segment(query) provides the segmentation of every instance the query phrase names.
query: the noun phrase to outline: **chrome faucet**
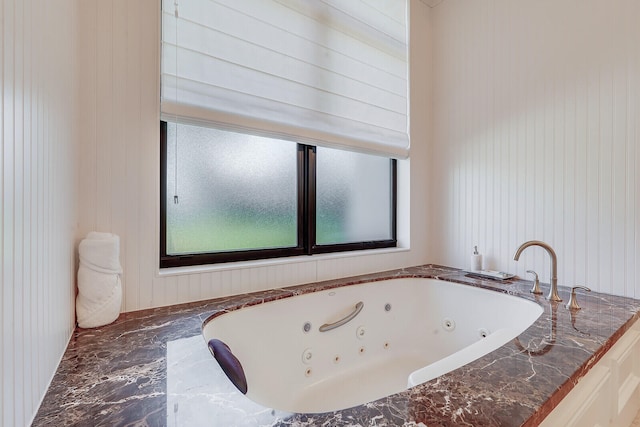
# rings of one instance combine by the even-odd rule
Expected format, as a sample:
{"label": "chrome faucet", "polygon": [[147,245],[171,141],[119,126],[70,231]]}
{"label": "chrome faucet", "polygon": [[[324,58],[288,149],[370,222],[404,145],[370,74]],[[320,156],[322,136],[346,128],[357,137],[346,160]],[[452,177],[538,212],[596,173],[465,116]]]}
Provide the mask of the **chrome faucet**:
{"label": "chrome faucet", "polygon": [[558,294],[557,285],[557,258],[556,254],[552,248],[547,244],[541,241],[533,240],[524,243],[517,249],[514,255],[514,260],[517,262],[523,250],[530,246],[539,246],[546,250],[550,257],[551,261],[551,267],[550,282],[551,288],[549,294],[546,298],[551,301],[557,302],[561,302],[562,300]]}

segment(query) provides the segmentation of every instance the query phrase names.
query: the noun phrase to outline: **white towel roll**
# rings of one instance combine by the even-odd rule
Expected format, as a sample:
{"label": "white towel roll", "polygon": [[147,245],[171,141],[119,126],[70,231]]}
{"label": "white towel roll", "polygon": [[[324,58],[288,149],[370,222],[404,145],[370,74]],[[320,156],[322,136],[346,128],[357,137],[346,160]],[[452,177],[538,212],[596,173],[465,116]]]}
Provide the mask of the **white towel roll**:
{"label": "white towel roll", "polygon": [[79,255],[81,264],[85,265],[93,270],[109,274],[114,274],[121,273],[122,270],[119,259],[119,236],[109,233],[90,232],[85,239],[80,242],[79,249]]}
{"label": "white towel roll", "polygon": [[87,303],[96,304],[100,304],[101,301],[108,298],[112,294],[112,290],[119,284],[119,274],[108,274],[97,272],[81,264],[78,271],[78,289],[79,293]]}
{"label": "white towel roll", "polygon": [[116,282],[113,287],[109,290],[109,293],[104,293],[99,300],[91,300],[83,296],[83,294],[79,293],[76,300],[76,311],[79,328],[92,328],[106,325],[115,321],[119,317],[122,298],[122,289],[119,276],[116,276]]}
{"label": "white towel roll", "polygon": [[116,234],[91,232],[79,244],[80,265],[78,271],[78,294],[76,300],[76,311],[79,328],[89,328],[101,326],[111,323],[119,316],[122,298],[122,288],[120,276],[122,270],[119,259],[119,238]]}

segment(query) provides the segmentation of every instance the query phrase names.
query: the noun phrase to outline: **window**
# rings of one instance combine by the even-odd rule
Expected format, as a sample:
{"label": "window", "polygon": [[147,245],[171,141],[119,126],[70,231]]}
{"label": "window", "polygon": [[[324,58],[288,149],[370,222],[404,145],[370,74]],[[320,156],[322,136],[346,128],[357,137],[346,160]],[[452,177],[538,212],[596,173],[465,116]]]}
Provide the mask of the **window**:
{"label": "window", "polygon": [[322,147],[317,147],[315,154],[315,238],[317,246],[328,246],[373,241],[387,241],[395,239],[393,212],[394,199],[393,177],[391,161],[387,158]]}
{"label": "window", "polygon": [[169,267],[395,246],[396,161],[391,159],[409,157],[408,72],[408,0],[360,0],[356,2],[337,0],[162,0],[161,107],[161,267]]}
{"label": "window", "polygon": [[171,267],[385,247],[396,246],[395,224],[396,172],[395,160],[377,156],[303,144],[207,127],[161,122],[161,267]]}

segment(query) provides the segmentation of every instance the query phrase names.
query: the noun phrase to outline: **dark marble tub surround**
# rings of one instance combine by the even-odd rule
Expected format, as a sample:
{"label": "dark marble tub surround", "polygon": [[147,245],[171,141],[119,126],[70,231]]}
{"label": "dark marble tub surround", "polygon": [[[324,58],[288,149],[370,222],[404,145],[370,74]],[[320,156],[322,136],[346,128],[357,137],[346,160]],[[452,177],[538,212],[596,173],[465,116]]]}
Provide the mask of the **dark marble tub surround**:
{"label": "dark marble tub surround", "polygon": [[[212,300],[123,314],[112,325],[90,330],[76,329],[35,420],[33,426],[123,426],[232,425],[313,426],[317,425],[440,426],[535,426],[547,415],[589,369],[637,319],[640,301],[592,292],[578,296],[582,310],[572,312],[562,305],[568,300],[568,288],[560,287],[563,304],[550,303],[542,297],[530,294],[531,282],[519,280],[496,281],[469,276],[464,271],[431,265],[427,265],[388,272],[298,286]],[[202,323],[208,318],[241,307],[329,288],[395,277],[432,277],[493,289],[536,301],[546,310],[535,323],[515,340],[493,352],[455,371],[403,392],[357,407],[325,414],[285,414],[253,404],[230,384],[206,349],[206,344],[200,335]]]}

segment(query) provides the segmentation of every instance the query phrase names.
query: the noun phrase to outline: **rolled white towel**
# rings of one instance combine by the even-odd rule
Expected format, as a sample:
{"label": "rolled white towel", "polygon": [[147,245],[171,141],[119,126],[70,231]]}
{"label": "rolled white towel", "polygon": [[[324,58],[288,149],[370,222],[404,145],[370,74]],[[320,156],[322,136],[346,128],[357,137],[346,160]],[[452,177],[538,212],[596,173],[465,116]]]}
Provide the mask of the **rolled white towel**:
{"label": "rolled white towel", "polygon": [[78,325],[83,328],[89,328],[101,326],[111,323],[119,317],[122,298],[122,288],[120,274],[122,270],[119,260],[119,238],[116,234],[91,232],[79,244],[80,265],[78,271],[78,294],[76,300],[76,310]]}
{"label": "rolled white towel", "polygon": [[78,271],[78,289],[79,293],[87,304],[94,305],[100,305],[105,300],[109,298],[113,292],[114,287],[118,286],[119,282],[119,274],[108,274],[97,272],[81,264]]}
{"label": "rolled white towel", "polygon": [[115,321],[118,317],[120,313],[120,309],[122,298],[122,290],[120,277],[116,275],[114,285],[108,291],[108,293],[104,293],[99,300],[92,300],[79,293],[76,299],[76,310],[78,326],[82,328],[91,328],[106,325]]}
{"label": "rolled white towel", "polygon": [[110,233],[90,232],[85,239],[82,240],[79,245],[79,251],[80,263],[95,271],[111,274],[118,274],[122,272],[122,268],[119,259],[119,236]]}

